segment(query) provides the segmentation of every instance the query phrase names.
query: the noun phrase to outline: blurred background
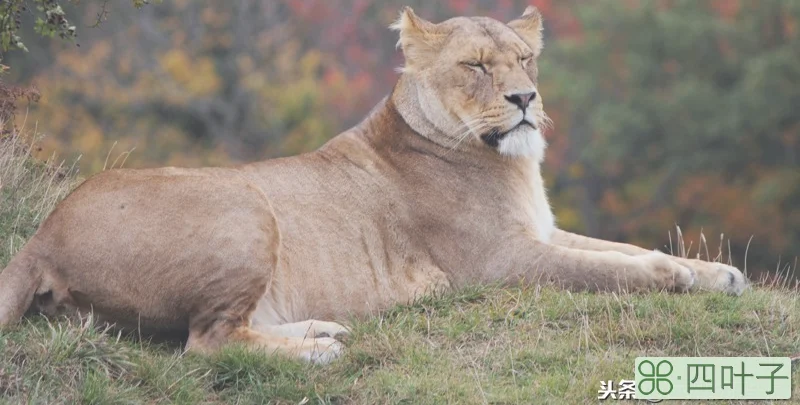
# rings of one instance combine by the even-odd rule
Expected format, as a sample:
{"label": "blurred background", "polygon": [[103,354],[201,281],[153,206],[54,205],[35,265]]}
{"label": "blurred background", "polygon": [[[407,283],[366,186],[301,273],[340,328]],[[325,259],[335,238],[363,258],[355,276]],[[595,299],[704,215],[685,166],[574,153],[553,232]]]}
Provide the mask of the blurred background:
{"label": "blurred background", "polygon": [[[3,54],[3,63],[11,68],[3,80],[16,85],[35,84],[41,93],[40,102],[24,106],[16,121],[45,134],[40,154],[45,157],[55,152],[68,162],[78,157],[83,176],[97,172],[127,151],[126,167],[223,165],[311,151],[360,120],[393,87],[403,57],[395,48],[396,34],[387,29],[403,5],[411,5],[418,15],[435,22],[459,15],[484,15],[507,21],[519,15],[529,3],[538,6],[545,18],[545,50],[540,59],[540,91],[556,128],[545,135],[550,143],[545,164],[546,181],[560,227],[585,234],[655,248],[676,248],[676,224],[681,226],[689,253],[729,258],[742,269],[746,252],[748,273],[795,271],[800,244],[800,0],[517,0],[367,1],[242,0],[238,1],[165,0],[135,10],[129,1],[70,1],[63,8],[79,30],[76,42],[39,37],[31,20],[21,33],[29,52],[13,51]],[[702,229],[708,242],[698,249]]]}

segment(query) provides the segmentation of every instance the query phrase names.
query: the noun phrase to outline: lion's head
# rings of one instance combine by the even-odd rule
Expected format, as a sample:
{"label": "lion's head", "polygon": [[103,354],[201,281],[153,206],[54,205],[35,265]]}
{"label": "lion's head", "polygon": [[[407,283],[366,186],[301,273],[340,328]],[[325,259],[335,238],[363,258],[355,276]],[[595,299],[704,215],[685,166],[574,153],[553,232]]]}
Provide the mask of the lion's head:
{"label": "lion's head", "polygon": [[432,129],[425,135],[440,137],[435,140],[450,148],[463,147],[475,147],[492,148],[504,155],[542,158],[545,145],[541,130],[549,121],[543,110],[542,99],[537,88],[537,59],[542,49],[542,17],[536,8],[530,6],[521,17],[507,24],[485,17],[458,17],[436,24],[423,20],[407,7],[392,28],[399,31],[399,44],[405,57],[405,66],[401,69],[403,86],[411,87],[412,100],[417,104],[416,118]]}

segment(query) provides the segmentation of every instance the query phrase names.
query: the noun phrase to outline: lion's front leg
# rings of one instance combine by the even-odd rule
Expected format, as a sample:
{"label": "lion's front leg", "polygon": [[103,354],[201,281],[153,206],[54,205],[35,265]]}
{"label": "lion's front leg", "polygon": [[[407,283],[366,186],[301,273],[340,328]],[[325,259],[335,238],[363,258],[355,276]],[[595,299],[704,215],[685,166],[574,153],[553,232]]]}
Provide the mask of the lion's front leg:
{"label": "lion's front leg", "polygon": [[512,283],[518,280],[537,283],[554,283],[559,286],[574,291],[607,291],[622,292],[667,290],[681,292],[690,290],[696,281],[694,271],[679,264],[663,253],[651,252],[645,255],[634,256],[612,251],[592,251],[576,249],[544,243],[522,236],[515,240],[506,240],[501,250],[492,258],[488,264],[490,278],[504,280]]}
{"label": "lion's front leg", "polygon": [[549,242],[556,245],[584,250],[597,251],[614,251],[634,256],[652,253],[652,250],[645,249],[634,245],[593,238],[573,233],[558,229],[554,229]]}
{"label": "lion's front leg", "polygon": [[[691,268],[697,275],[696,289],[719,291],[738,296],[749,287],[748,281],[739,269],[720,263],[670,256],[671,259],[684,266]],[[653,251],[629,244],[607,241],[588,237],[556,229],[552,235],[550,243],[561,246],[590,251],[613,251],[635,256],[652,254]]]}

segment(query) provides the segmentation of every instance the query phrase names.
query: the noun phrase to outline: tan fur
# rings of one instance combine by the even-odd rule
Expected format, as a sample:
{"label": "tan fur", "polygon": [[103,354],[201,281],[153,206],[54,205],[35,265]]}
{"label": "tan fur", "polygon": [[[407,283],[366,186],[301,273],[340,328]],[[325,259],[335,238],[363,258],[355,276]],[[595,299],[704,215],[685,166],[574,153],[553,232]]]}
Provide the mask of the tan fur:
{"label": "tan fur", "polygon": [[49,313],[80,310],[126,327],[156,332],[189,331],[188,350],[210,351],[233,340],[323,363],[337,356],[343,347],[333,338],[347,330],[335,322],[366,315],[434,290],[491,282],[552,282],[571,290],[614,291],[689,290],[697,277],[704,287],[739,293],[744,282],[737,269],[725,268],[735,279],[716,280],[718,268],[693,261],[679,260],[625,245],[593,240],[556,230],[540,172],[545,145],[541,130],[548,123],[538,91],[536,57],[542,48],[541,17],[534,8],[507,25],[488,18],[454,18],[439,24],[427,23],[407,8],[396,25],[407,64],[391,96],[381,102],[361,124],[339,135],[314,153],[229,168],[113,170],[91,177],[60,204],[0,277],[0,327],[16,321],[30,305]]}

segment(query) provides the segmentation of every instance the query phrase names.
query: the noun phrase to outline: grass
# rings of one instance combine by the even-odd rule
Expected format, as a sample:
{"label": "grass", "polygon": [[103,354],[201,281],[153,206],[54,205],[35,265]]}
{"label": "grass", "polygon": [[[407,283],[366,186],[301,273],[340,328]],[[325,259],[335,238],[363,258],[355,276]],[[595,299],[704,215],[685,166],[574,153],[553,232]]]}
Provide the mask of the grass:
{"label": "grass", "polygon": [[[321,403],[344,404],[571,404],[596,403],[600,380],[633,379],[633,360],[640,355],[705,356],[779,356],[800,354],[800,299],[794,291],[777,286],[757,288],[737,298],[718,294],[574,294],[547,287],[525,286],[511,287],[485,286],[475,287],[395,307],[378,317],[354,321],[345,356],[329,366],[316,366],[231,346],[212,356],[184,355],[179,346],[125,338],[83,322],[32,316],[15,327],[0,332],[0,403],[62,404],[154,404],[255,403],[288,404]],[[17,136],[0,139],[0,267],[4,266],[52,207],[77,182],[73,172],[59,170],[52,162],[38,162],[30,158],[30,148],[25,140]],[[800,395],[800,374],[794,373],[794,397]]]}
{"label": "grass", "polygon": [[75,169],[57,163],[54,156],[44,162],[31,157],[36,150],[35,140],[24,136],[18,131],[3,132],[4,124],[0,119],[0,265],[4,266],[34,232],[38,225],[61,199],[76,185],[78,180]]}

